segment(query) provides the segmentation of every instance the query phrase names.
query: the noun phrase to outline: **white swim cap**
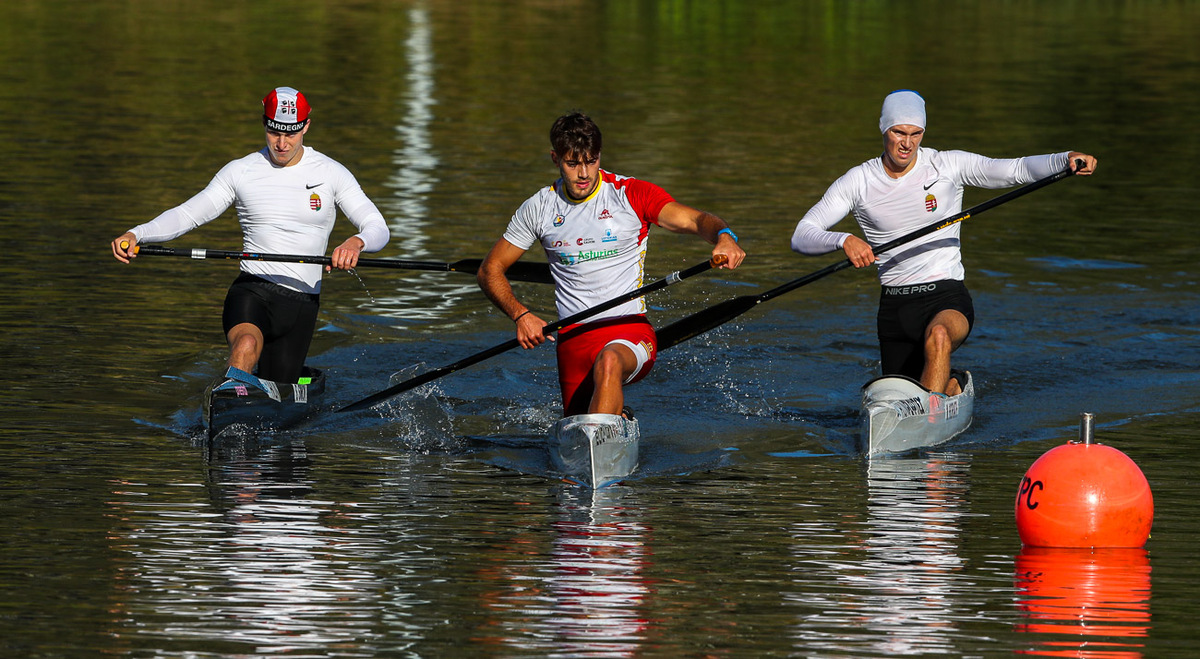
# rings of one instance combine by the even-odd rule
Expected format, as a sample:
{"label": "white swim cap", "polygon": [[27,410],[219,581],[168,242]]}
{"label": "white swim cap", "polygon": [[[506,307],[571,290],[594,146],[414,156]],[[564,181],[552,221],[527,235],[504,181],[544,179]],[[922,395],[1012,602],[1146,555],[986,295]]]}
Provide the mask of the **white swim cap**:
{"label": "white swim cap", "polygon": [[893,126],[905,124],[917,126],[924,129],[926,124],[925,102],[919,93],[911,90],[896,90],[888,95],[884,100],[880,119],[880,133],[885,133]]}

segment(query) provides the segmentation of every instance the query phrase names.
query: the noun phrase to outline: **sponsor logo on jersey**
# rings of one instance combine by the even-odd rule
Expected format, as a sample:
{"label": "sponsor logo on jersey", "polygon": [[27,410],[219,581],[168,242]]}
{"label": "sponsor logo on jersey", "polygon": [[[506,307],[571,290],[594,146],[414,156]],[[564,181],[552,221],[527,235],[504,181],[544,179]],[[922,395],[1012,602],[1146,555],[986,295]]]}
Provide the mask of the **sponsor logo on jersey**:
{"label": "sponsor logo on jersey", "polygon": [[322,206],[321,197],[316,193],[312,193],[309,199],[309,205],[313,211],[319,211]]}
{"label": "sponsor logo on jersey", "polygon": [[565,217],[561,214],[557,214],[553,221],[553,225],[556,227],[562,226],[565,221]]}
{"label": "sponsor logo on jersey", "polygon": [[932,212],[936,211],[937,207],[937,202],[936,197],[932,194],[928,194],[925,199],[925,208],[927,212]]}
{"label": "sponsor logo on jersey", "polygon": [[617,236],[613,234],[611,229],[606,229],[604,237],[601,240],[601,242],[613,242],[618,240]]}
{"label": "sponsor logo on jersey", "polygon": [[598,217],[599,220],[609,220],[613,219],[613,217],[609,210],[605,208]]}
{"label": "sponsor logo on jersey", "polygon": [[611,250],[590,250],[578,252],[573,254],[564,252],[556,255],[562,265],[574,265],[585,262],[610,258],[617,256],[619,251],[616,248]]}
{"label": "sponsor logo on jersey", "polygon": [[310,190],[320,186],[323,185],[323,181],[322,183],[312,184],[306,184],[306,189]]}
{"label": "sponsor logo on jersey", "polygon": [[593,244],[595,240],[589,237],[581,237],[576,239],[556,240],[550,246],[551,248],[566,247],[570,247],[571,245],[580,246],[588,244]]}

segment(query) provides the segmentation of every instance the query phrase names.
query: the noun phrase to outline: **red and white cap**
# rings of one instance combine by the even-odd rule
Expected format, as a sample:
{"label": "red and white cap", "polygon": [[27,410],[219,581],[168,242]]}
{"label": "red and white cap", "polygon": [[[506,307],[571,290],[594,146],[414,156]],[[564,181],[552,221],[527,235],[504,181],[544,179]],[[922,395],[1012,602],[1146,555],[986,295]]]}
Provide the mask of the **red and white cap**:
{"label": "red and white cap", "polygon": [[304,95],[296,89],[289,87],[278,87],[265,96],[262,101],[264,110],[264,124],[268,129],[281,132],[298,132],[306,126],[311,109]]}

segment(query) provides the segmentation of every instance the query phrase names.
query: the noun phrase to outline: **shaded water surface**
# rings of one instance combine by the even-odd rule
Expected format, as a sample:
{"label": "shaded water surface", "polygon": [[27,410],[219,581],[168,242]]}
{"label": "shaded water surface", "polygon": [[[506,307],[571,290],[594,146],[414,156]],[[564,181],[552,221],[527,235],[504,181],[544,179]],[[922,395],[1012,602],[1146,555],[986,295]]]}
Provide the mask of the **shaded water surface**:
{"label": "shaded water surface", "polygon": [[[87,3],[62,0],[11,5],[0,25],[0,225],[11,249],[0,265],[0,350],[7,372],[0,398],[0,648],[5,656],[737,656],[1036,655],[1094,657],[1185,657],[1194,643],[1197,517],[1194,493],[1200,367],[1195,180],[1199,4],[1192,2],[1004,3],[654,2]],[[652,375],[628,391],[643,431],[640,468],[626,483],[590,493],[557,480],[540,440],[559,413],[551,351],[509,352],[357,415],[332,411],[371,392],[510,339],[512,324],[485,301],[469,275],[375,270],[327,275],[311,362],[331,375],[324,413],[296,432],[202,441],[200,393],[223,367],[218,311],[235,264],[146,257],[123,267],[108,255],[109,239],[197,192],[225,162],[261,147],[257,99],[281,83],[302,88],[316,109],[306,142],[349,166],[388,219],[394,238],[382,256],[449,261],[483,256],[520,202],[554,177],[545,141],[552,118],[573,107],[589,111],[605,130],[605,168],[658,182],[681,201],[727,217],[750,256],[743,268],[697,276],[648,300],[657,325],[735,296],[753,294],[835,262],[789,252],[793,224],[841,172],[879,153],[878,102],[895,87],[919,88],[930,102],[926,146],[1006,157],[1078,149],[1101,158],[1097,176],[1061,182],[963,224],[964,256],[979,322],[955,362],[973,371],[979,396],[972,429],[938,450],[867,462],[855,455],[859,386],[876,374],[874,273],[844,271],[765,304],[732,323],[662,353]],[[1124,450],[1142,467],[1155,493],[1155,530],[1143,550],[1022,549],[1012,512],[1021,475],[1045,451],[1074,437],[1082,411],[1096,414],[1098,439]],[[701,241],[653,229],[646,272],[656,278],[704,259]],[[180,239],[176,247],[240,248],[232,213]],[[548,318],[554,306],[545,287],[518,283],[518,293]],[[995,193],[968,190],[967,206]]]}

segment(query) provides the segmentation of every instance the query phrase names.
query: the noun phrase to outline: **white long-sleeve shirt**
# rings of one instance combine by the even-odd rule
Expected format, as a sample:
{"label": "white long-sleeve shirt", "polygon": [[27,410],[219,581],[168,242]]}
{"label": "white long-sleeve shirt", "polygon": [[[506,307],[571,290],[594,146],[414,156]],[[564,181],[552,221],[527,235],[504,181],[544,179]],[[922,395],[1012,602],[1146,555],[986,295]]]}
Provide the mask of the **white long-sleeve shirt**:
{"label": "white long-sleeve shirt", "polygon": [[[963,151],[941,151],[920,147],[914,168],[900,178],[890,178],[878,157],[853,168],[833,183],[819,202],[810,209],[797,225],[791,240],[792,250],[807,255],[819,255],[839,250],[850,233],[829,230],[851,212],[869,244],[876,246],[962,212],[963,187],[999,188],[1028,183],[1054,174],[1067,166],[1069,152],[1012,159],[994,159]],[[960,224],[956,224],[877,255],[879,279],[882,285],[899,286],[949,279],[964,280],[965,272],[961,262]]]}
{"label": "white long-sleeve shirt", "polygon": [[[299,162],[286,168],[274,165],[266,148],[229,163],[217,173],[207,187],[186,202],[131,230],[139,243],[160,242],[171,240],[218,217],[234,203],[243,232],[243,252],[324,255],[336,218],[338,206],[359,231],[366,252],[376,252],[388,244],[389,232],[386,221],[346,167],[306,145]],[[322,265],[242,260],[241,270],[301,292],[320,293]]]}

